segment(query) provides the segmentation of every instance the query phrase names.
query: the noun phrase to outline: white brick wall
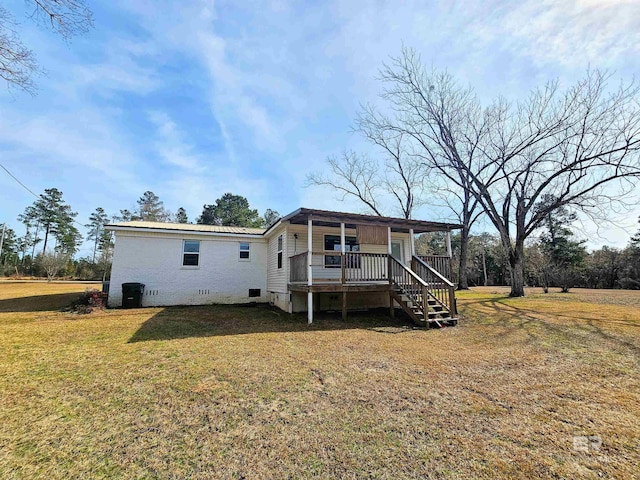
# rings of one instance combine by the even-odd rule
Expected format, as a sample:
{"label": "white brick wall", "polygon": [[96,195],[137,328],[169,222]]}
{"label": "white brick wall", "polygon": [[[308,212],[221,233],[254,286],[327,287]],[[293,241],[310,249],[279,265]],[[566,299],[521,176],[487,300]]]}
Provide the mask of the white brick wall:
{"label": "white brick wall", "polygon": [[[175,234],[117,231],[109,295],[109,306],[121,306],[122,296],[121,284],[127,282],[138,282],[146,284],[142,306],[191,305],[216,303],[268,302],[267,285],[267,241],[258,238],[204,236],[189,234]],[[200,261],[198,268],[182,266],[182,252],[184,239],[200,240]],[[250,261],[239,259],[239,242],[251,244]],[[249,289],[261,289],[261,297],[248,297]]]}

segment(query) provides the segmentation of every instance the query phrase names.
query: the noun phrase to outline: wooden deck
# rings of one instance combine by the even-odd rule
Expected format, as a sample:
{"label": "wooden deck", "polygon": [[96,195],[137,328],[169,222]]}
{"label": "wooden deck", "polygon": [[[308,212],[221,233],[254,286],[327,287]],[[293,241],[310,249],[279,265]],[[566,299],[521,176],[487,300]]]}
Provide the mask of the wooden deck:
{"label": "wooden deck", "polygon": [[339,281],[329,282],[315,282],[311,285],[300,283],[289,283],[289,290],[292,292],[319,293],[342,292],[387,292],[392,288],[388,281],[381,282],[343,283]]}
{"label": "wooden deck", "polygon": [[[293,293],[307,293],[307,305],[314,306],[314,293],[339,293],[342,297],[342,316],[346,320],[348,307],[348,292],[361,292],[382,293],[388,295],[390,316],[394,316],[396,303],[419,325],[428,325],[432,322],[442,327],[442,323],[455,322],[457,314],[454,284],[431,266],[427,261],[439,264],[443,269],[450,265],[450,261],[441,257],[431,257],[426,261],[413,255],[410,268],[391,254],[355,252],[345,252],[340,254],[340,278],[313,278],[309,252],[303,252],[289,258],[290,266],[289,291]],[[308,307],[309,321],[312,321],[313,307]]]}

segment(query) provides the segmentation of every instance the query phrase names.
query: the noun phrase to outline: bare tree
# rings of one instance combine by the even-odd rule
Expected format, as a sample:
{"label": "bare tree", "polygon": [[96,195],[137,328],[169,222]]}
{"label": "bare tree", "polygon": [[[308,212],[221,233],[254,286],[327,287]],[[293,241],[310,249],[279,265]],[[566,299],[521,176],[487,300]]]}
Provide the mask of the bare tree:
{"label": "bare tree", "polygon": [[[467,262],[469,237],[471,228],[483,212],[469,187],[471,180],[467,169],[441,169],[441,163],[457,162],[472,168],[481,152],[480,147],[488,134],[489,124],[483,116],[481,107],[471,89],[459,87],[450,74],[443,72],[417,70],[416,65],[419,61],[413,51],[405,49],[401,58],[394,61],[391,66],[385,65],[381,72],[381,80],[387,85],[381,96],[392,113],[386,114],[370,104],[363,108],[357,120],[358,130],[374,144],[388,143],[387,138],[403,137],[410,157],[420,160],[415,165],[423,177],[429,177],[430,203],[435,204],[437,199],[452,212],[453,216],[462,226],[460,247],[458,289],[468,289]],[[415,89],[415,85],[408,85],[400,75],[410,68],[416,76],[415,82],[421,89],[421,96]]]}
{"label": "bare tree", "polygon": [[43,269],[47,275],[47,279],[50,283],[57,275],[67,264],[69,260],[69,256],[65,254],[57,252],[48,252],[40,255],[39,260],[40,265]]}
{"label": "bare tree", "polygon": [[[410,50],[405,50],[402,55],[383,71],[383,80],[389,85],[384,95],[396,113],[386,127],[410,136],[415,143],[423,148],[425,163],[462,189],[469,191],[498,231],[510,265],[512,296],[524,296],[524,242],[541,224],[548,213],[564,206],[606,219],[608,207],[623,201],[624,197],[635,188],[640,172],[640,106],[638,85],[633,81],[613,89],[608,88],[609,74],[590,70],[584,79],[568,89],[561,90],[557,81],[533,91],[525,100],[512,104],[500,99],[481,111],[474,109],[436,111],[436,105],[447,105],[434,102],[433,76],[426,74],[418,56]],[[448,145],[456,141],[456,132],[437,121],[438,115],[447,118],[468,117],[471,131],[484,132],[478,140],[473,161],[465,161],[461,156],[437,154],[432,149],[434,144]],[[555,201],[540,206],[544,195],[551,195]]]}
{"label": "bare tree", "polygon": [[331,156],[326,160],[330,170],[329,176],[321,173],[312,173],[307,178],[308,184],[328,187],[338,192],[342,201],[349,196],[356,198],[368,207],[374,214],[382,216],[379,198],[382,187],[382,182],[379,176],[378,164],[367,157],[352,151],[345,150],[340,157]]}
{"label": "bare tree", "polygon": [[[16,87],[34,95],[36,88],[32,77],[40,72],[33,52],[23,44],[17,29],[19,24],[7,9],[0,6],[0,77],[6,81],[9,87]],[[83,0],[27,0],[26,3],[29,7],[28,17],[40,25],[50,29],[67,41],[76,35],[86,33],[93,25],[92,14]]]}
{"label": "bare tree", "polygon": [[423,193],[425,181],[424,170],[419,160],[405,150],[402,135],[382,136],[368,139],[383,150],[384,162],[373,160],[366,155],[344,150],[341,157],[328,157],[327,162],[330,169],[330,174],[313,173],[307,177],[309,185],[328,187],[338,192],[342,200],[348,196],[354,197],[364,204],[375,215],[383,216],[387,204],[395,205],[394,209],[404,218],[411,218],[415,209],[424,204]]}

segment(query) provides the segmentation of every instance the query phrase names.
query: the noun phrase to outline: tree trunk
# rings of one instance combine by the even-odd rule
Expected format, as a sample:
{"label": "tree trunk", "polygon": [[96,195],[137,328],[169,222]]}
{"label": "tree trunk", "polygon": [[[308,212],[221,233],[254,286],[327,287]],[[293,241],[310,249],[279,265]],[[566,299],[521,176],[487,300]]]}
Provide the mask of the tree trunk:
{"label": "tree trunk", "polygon": [[511,280],[511,291],[509,295],[511,297],[521,297],[525,296],[524,287],[524,246],[523,242],[516,242],[515,248],[509,257]]}
{"label": "tree trunk", "polygon": [[468,248],[469,228],[465,225],[461,231],[461,238],[459,260],[459,267],[458,290],[465,290],[469,289],[468,283],[467,260],[468,252]]}
{"label": "tree trunk", "polygon": [[32,263],[35,255],[35,253],[37,240],[40,226],[39,221],[36,226],[36,231],[34,237],[32,248],[31,257],[31,258]]}
{"label": "tree trunk", "polygon": [[483,266],[483,277],[484,281],[483,285],[486,286],[488,285],[488,279],[486,265],[486,259],[484,247],[483,248],[482,256]]}
{"label": "tree trunk", "polygon": [[92,263],[95,264],[96,248],[97,250],[98,238],[99,238],[97,235],[94,244],[93,254],[92,259]]}
{"label": "tree trunk", "polygon": [[43,255],[46,253],[46,249],[47,245],[49,232],[50,226],[48,225],[46,226],[44,242],[43,247],[42,253]]}

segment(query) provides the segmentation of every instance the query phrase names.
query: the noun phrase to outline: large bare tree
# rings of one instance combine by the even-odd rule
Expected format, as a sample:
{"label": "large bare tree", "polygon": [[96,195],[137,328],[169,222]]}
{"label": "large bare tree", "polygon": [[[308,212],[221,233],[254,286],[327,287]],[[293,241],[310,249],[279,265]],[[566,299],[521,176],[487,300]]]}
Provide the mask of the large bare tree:
{"label": "large bare tree", "polygon": [[[0,78],[4,79],[9,87],[16,87],[34,95],[36,89],[33,77],[40,71],[33,52],[28,47],[24,45],[18,32],[19,23],[11,13],[4,7],[0,6]],[[69,41],[73,36],[87,32],[93,24],[92,15],[84,0],[25,0],[28,9],[27,16],[38,24],[51,30],[62,37],[65,41]]]}
{"label": "large bare tree", "polygon": [[308,184],[330,188],[339,193],[341,200],[349,196],[357,199],[376,215],[383,216],[386,209],[390,208],[400,213],[403,218],[411,218],[415,209],[424,204],[423,192],[425,183],[424,168],[418,158],[407,152],[402,135],[382,135],[369,139],[382,150],[382,159],[374,160],[367,155],[345,150],[340,157],[331,156],[327,160],[329,173],[314,173],[308,176]]}
{"label": "large bare tree", "polygon": [[[605,220],[610,206],[622,201],[636,186],[640,172],[640,113],[639,86],[633,81],[613,87],[609,86],[610,74],[591,70],[576,84],[564,89],[555,81],[535,90],[524,100],[512,103],[500,98],[484,109],[453,106],[439,98],[439,78],[452,82],[451,77],[428,74],[416,53],[406,48],[401,56],[383,69],[381,78],[386,85],[385,96],[392,114],[377,116],[380,126],[411,138],[428,168],[434,169],[450,182],[470,192],[499,233],[510,267],[512,296],[524,296],[524,242],[539,227],[549,213],[561,207],[580,210]],[[472,162],[450,147],[466,136],[450,126],[458,118],[466,119],[468,131],[480,133]],[[541,200],[549,196],[555,200],[541,206]],[[449,155],[444,152],[443,145],[449,148]]]}
{"label": "large bare tree", "polygon": [[[467,170],[472,168],[481,152],[481,146],[488,134],[489,122],[484,118],[480,104],[471,89],[458,86],[451,75],[444,72],[432,71],[428,73],[420,71],[420,83],[425,86],[424,104],[418,106],[401,100],[411,93],[399,82],[394,81],[397,67],[404,62],[416,62],[417,58],[411,50],[405,49],[402,58],[381,70],[381,78],[386,87],[381,94],[384,104],[381,108],[371,105],[364,106],[357,119],[357,130],[372,142],[378,144],[400,137],[405,139],[405,147],[411,157],[418,160],[417,167],[423,178],[429,178],[427,193],[431,205],[439,204],[448,208],[455,219],[462,225],[459,261],[458,289],[468,289],[467,268],[468,242],[471,228],[482,213],[478,200],[470,189],[471,178]],[[453,161],[467,165],[468,169],[449,169],[442,175],[441,163]],[[409,120],[409,115],[416,115],[422,120],[419,124]],[[429,131],[418,132],[425,125],[429,125]],[[438,136],[437,132],[448,132]]]}

